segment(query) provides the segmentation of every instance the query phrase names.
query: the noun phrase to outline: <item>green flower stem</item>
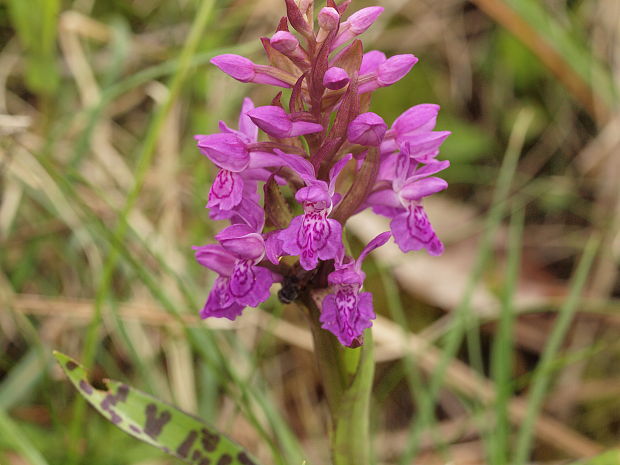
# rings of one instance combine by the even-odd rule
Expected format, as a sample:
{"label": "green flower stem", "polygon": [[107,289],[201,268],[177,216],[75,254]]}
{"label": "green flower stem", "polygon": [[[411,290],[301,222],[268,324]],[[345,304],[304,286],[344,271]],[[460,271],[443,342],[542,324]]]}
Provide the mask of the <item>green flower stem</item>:
{"label": "green flower stem", "polygon": [[343,347],[331,333],[321,328],[319,320],[320,310],[312,298],[308,296],[302,301],[310,320],[315,353],[331,416],[330,440],[333,465],[370,465],[370,455],[369,407],[374,375],[373,341],[371,331],[367,330],[364,335],[365,339],[363,346],[354,349]]}

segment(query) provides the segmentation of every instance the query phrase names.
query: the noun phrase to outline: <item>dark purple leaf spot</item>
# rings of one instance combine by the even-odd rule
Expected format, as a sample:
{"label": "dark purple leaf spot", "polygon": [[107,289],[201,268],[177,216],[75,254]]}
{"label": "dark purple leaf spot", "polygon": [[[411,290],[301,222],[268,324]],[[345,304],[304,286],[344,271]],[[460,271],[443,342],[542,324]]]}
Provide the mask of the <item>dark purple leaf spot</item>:
{"label": "dark purple leaf spot", "polygon": [[125,402],[127,399],[129,392],[129,386],[125,384],[121,384],[118,388],[117,392],[115,396],[116,400],[116,402]]}
{"label": "dark purple leaf spot", "polygon": [[199,462],[203,457],[199,450],[195,450],[192,455],[192,461],[195,462]]}
{"label": "dark purple leaf spot", "polygon": [[65,365],[68,370],[71,371],[75,370],[79,365],[75,362],[71,360],[68,360]]}
{"label": "dark purple leaf spot", "polygon": [[212,453],[217,447],[217,445],[220,439],[219,435],[210,432],[205,428],[201,429],[202,436],[201,441],[204,449]]}
{"label": "dark purple leaf spot", "polygon": [[210,459],[205,457],[197,464],[200,465],[210,465],[211,461]]}
{"label": "dark purple leaf spot", "polygon": [[161,432],[163,428],[171,419],[171,415],[169,411],[163,411],[159,416],[157,412],[157,407],[155,403],[151,403],[146,406],[145,412],[146,422],[144,432],[153,439],[157,438]]}
{"label": "dark purple leaf spot", "polygon": [[122,421],[122,417],[117,414],[114,410],[110,410],[110,420],[113,424],[117,425],[121,423]]}
{"label": "dark purple leaf spot", "polygon": [[176,452],[180,457],[185,458],[187,457],[191,449],[199,434],[195,431],[190,431],[184,441],[180,444],[176,450]]}
{"label": "dark purple leaf spot", "polygon": [[101,402],[100,404],[101,408],[105,411],[109,411],[111,407],[111,400],[112,396],[108,394],[104,398]]}
{"label": "dark purple leaf spot", "polygon": [[228,454],[223,454],[220,458],[217,463],[217,465],[227,465],[231,464],[233,460],[231,456]]}
{"label": "dark purple leaf spot", "polygon": [[162,447],[161,448],[161,449],[164,453],[169,454],[170,454],[170,449],[168,447],[164,446]]}
{"label": "dark purple leaf spot", "polygon": [[127,398],[129,392],[129,388],[126,384],[121,384],[118,388],[116,394],[107,394],[104,398],[100,404],[103,410],[108,411],[113,411],[111,407],[116,405],[119,402],[125,402]]}
{"label": "dark purple leaf spot", "polygon": [[256,465],[254,461],[248,457],[248,455],[244,452],[240,452],[237,457],[238,461],[243,465]]}
{"label": "dark purple leaf spot", "polygon": [[142,434],[142,430],[138,427],[137,426],[132,424],[133,425],[129,425],[129,429],[134,433],[139,435]]}
{"label": "dark purple leaf spot", "polygon": [[85,394],[90,395],[93,393],[93,389],[91,385],[86,382],[85,380],[80,380],[79,383],[79,387]]}

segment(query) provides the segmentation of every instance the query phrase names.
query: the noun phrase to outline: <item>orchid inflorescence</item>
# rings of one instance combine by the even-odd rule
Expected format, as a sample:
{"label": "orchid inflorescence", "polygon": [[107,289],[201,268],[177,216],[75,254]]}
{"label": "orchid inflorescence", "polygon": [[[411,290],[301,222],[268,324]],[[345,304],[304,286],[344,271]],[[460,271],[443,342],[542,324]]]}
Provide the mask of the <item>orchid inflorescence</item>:
{"label": "orchid inflorescence", "polygon": [[[375,317],[371,292],[360,292],[365,278],[361,265],[367,255],[392,237],[403,252],[425,249],[433,256],[444,251],[421,204],[423,198],[447,188],[447,182],[433,175],[448,167],[450,162],[436,160],[439,148],[450,132],[434,131],[439,105],[428,104],[415,105],[398,117],[390,128],[379,115],[368,111],[373,90],[397,83],[419,60],[409,53],[388,58],[380,51],[365,52],[357,37],[368,29],[382,12],[382,7],[363,8],[341,21],[350,0],[337,5],[331,0],[317,14],[318,29],[314,27],[313,0],[285,0],[287,16],[282,18],[273,37],[261,39],[270,65],[259,65],[240,55],[226,54],[214,57],[210,62],[236,80],[292,89],[286,107],[280,91],[269,105],[256,107],[248,97],[243,101],[237,131],[220,122],[220,133],[195,136],[200,151],[219,168],[209,193],[207,206],[213,219],[229,220],[231,224],[215,236],[219,243],[195,247],[196,261],[219,274],[200,316],[234,319],[248,306],[255,307],[269,298],[273,282],[283,282],[280,299],[288,303],[312,289],[328,288],[320,314],[320,325],[334,334],[343,345],[353,347],[362,344],[362,334]],[[366,246],[356,260],[345,253],[342,230],[348,218],[366,209],[391,219],[390,232],[381,233]],[[293,218],[282,190],[294,192],[295,208],[304,212]],[[268,137],[259,142],[259,129]],[[299,257],[295,265],[289,260],[286,256]],[[289,24],[305,42],[289,31]],[[264,185],[260,196],[259,183]]]}

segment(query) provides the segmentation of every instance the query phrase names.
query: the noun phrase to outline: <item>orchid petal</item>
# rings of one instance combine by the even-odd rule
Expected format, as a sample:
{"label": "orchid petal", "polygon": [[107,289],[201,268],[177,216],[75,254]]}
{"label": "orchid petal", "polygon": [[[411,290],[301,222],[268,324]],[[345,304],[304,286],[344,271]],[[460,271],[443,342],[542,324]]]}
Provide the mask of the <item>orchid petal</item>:
{"label": "orchid petal", "polygon": [[243,102],[242,107],[240,114],[238,123],[239,131],[245,135],[248,139],[248,142],[256,142],[258,139],[258,127],[255,125],[247,114],[247,113],[255,108],[253,101],[249,98],[245,98]]}
{"label": "orchid petal", "polygon": [[344,168],[347,163],[352,159],[352,154],[348,153],[335,163],[330,170],[329,177],[330,182],[329,183],[329,194],[332,195],[334,194],[336,182],[339,175]]}
{"label": "orchid petal", "polygon": [[423,198],[446,189],[448,187],[448,183],[443,179],[436,177],[428,177],[410,182],[406,182],[402,189],[400,190],[399,194],[401,198],[409,200],[419,200]]}
{"label": "orchid petal", "polygon": [[373,251],[377,248],[385,244],[391,237],[391,233],[388,231],[382,233],[378,235],[367,244],[362,251],[356,261],[356,268],[361,270],[361,265],[367,255]]}
{"label": "orchid petal", "polygon": [[202,246],[197,246],[193,247],[196,261],[203,266],[212,270],[223,276],[228,276],[232,273],[234,266],[235,258],[219,244],[210,244]]}

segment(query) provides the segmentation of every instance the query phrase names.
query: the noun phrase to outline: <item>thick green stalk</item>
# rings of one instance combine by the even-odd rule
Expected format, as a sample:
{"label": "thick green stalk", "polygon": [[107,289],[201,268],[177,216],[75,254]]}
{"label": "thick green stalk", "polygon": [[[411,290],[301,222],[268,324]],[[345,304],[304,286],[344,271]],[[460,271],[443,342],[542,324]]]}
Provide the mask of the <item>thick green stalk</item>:
{"label": "thick green stalk", "polygon": [[373,341],[371,330],[364,332],[364,345],[354,349],[343,347],[333,335],[322,328],[319,321],[320,311],[315,302],[310,298],[306,298],[303,305],[310,319],[315,352],[331,416],[330,441],[333,465],[370,465],[371,459],[369,420],[369,407],[374,375]]}

